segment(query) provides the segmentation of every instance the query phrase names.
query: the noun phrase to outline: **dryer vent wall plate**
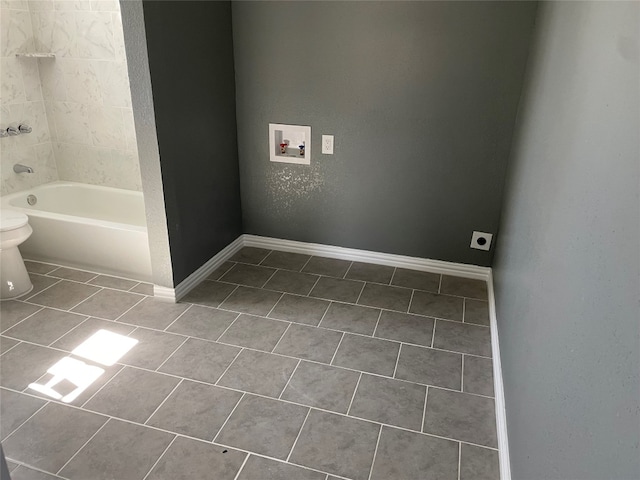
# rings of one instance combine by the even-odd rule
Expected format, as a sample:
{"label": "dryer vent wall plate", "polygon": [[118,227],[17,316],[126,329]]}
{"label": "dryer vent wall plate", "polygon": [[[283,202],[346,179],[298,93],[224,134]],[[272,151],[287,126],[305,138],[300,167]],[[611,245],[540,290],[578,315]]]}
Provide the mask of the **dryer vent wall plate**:
{"label": "dryer vent wall plate", "polygon": [[487,251],[489,251],[491,246],[492,238],[493,234],[484,232],[474,231],[472,237],[470,247],[476,249]]}

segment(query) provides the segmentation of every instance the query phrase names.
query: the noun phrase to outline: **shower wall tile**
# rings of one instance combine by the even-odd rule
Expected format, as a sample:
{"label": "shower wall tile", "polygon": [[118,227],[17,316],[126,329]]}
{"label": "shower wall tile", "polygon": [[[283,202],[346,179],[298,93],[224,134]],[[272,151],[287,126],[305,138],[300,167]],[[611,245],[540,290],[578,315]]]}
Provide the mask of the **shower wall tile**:
{"label": "shower wall tile", "polygon": [[76,32],[77,56],[81,58],[87,58],[115,60],[114,40],[112,18],[111,12],[75,12],[76,20]]}
{"label": "shower wall tile", "polygon": [[127,64],[123,61],[97,61],[92,61],[93,68],[102,93],[103,104],[106,106],[123,107],[131,108],[131,99],[128,75]]}
{"label": "shower wall tile", "polygon": [[42,59],[38,61],[39,73],[43,98],[48,102],[55,101],[67,101],[64,71],[62,69],[61,59],[56,59],[53,61],[46,59]]}
{"label": "shower wall tile", "polygon": [[91,136],[93,141],[93,145],[97,147],[106,147],[124,151],[126,148],[126,142],[124,136],[122,110],[115,107],[103,107],[91,107],[89,110],[89,119],[91,127]]}
{"label": "shower wall tile", "polygon": [[18,126],[20,124],[29,124],[33,129],[33,133],[26,135],[21,135],[4,138],[2,142],[3,147],[10,149],[14,147],[19,147],[37,144],[51,141],[49,131],[45,109],[44,102],[41,101],[37,102],[26,102],[7,105],[2,105],[1,124]]}
{"label": "shower wall tile", "polygon": [[5,9],[28,10],[28,5],[26,0],[0,0],[0,8]]}
{"label": "shower wall tile", "polygon": [[119,4],[117,0],[90,0],[91,11],[101,11],[120,12]]}
{"label": "shower wall tile", "polygon": [[0,103],[5,104],[24,103],[26,99],[22,77],[22,71],[19,59],[12,57],[4,57],[0,59],[0,71],[3,73],[0,76]]}
{"label": "shower wall tile", "polygon": [[57,138],[58,142],[81,144],[92,145],[92,133],[89,121],[89,107],[83,104],[68,102],[54,102],[53,117],[56,126]]}
{"label": "shower wall tile", "polygon": [[28,11],[8,8],[2,8],[0,15],[0,56],[5,57],[13,56],[19,52],[30,52],[33,48],[33,39],[31,21],[30,16]]}
{"label": "shower wall tile", "polygon": [[19,61],[21,66],[25,96],[26,100],[31,102],[42,101],[43,99],[39,74],[38,59],[32,58],[21,58]]}
{"label": "shower wall tile", "polygon": [[72,58],[61,58],[56,61],[63,76],[66,90],[66,97],[67,101],[90,105],[102,105],[103,101],[101,87],[91,61]]}
{"label": "shower wall tile", "polygon": [[[4,195],[10,193],[31,188],[41,184],[50,182],[58,179],[57,168],[51,143],[47,142],[41,144],[16,147],[7,151],[3,149],[1,157],[0,174],[1,182],[0,195]],[[12,169],[14,163],[21,163],[33,167],[35,173],[29,174],[15,174]]]}

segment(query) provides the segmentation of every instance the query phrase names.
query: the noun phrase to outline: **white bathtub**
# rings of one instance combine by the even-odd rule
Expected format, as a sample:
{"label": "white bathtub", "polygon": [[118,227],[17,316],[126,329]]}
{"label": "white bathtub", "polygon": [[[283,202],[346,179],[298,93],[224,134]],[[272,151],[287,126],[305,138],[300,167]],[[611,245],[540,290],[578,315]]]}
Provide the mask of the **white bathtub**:
{"label": "white bathtub", "polygon": [[[27,214],[33,230],[32,236],[19,247],[24,258],[53,263],[144,281],[152,281],[150,258],[143,197],[142,192],[71,182],[62,181],[50,183],[1,197],[1,208],[18,210]],[[30,194],[37,198],[35,205],[29,205],[27,199]]]}

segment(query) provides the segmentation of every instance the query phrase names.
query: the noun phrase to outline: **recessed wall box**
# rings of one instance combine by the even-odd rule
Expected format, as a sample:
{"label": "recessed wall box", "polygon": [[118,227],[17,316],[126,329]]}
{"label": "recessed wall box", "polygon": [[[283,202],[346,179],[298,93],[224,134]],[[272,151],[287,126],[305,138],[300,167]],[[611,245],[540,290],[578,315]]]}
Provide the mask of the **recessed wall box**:
{"label": "recessed wall box", "polygon": [[311,126],[305,126],[278,124],[269,124],[269,139],[270,161],[310,165],[311,151]]}

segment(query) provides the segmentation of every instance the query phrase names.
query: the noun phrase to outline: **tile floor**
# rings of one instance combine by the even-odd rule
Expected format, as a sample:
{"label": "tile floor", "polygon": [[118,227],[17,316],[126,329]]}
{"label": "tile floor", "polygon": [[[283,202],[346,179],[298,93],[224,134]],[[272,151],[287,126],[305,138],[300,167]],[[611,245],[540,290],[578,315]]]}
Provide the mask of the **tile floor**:
{"label": "tile floor", "polygon": [[[14,480],[37,479],[210,479],[409,480],[426,478],[472,480],[499,478],[487,293],[484,282],[382,266],[245,247],[177,305],[153,301],[151,285],[28,261],[35,289],[25,300],[1,302],[0,437]],[[53,377],[45,371],[63,357],[100,329],[139,340],[114,366],[98,365],[106,371],[70,404],[59,402],[28,387],[33,382],[44,384]],[[75,386],[64,382],[58,385],[65,395]]]}

